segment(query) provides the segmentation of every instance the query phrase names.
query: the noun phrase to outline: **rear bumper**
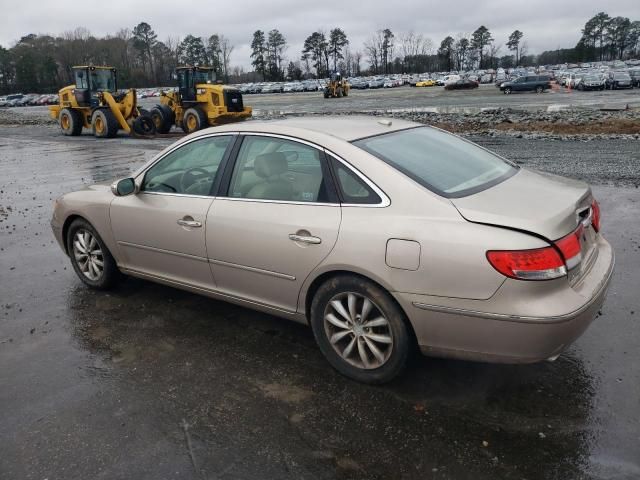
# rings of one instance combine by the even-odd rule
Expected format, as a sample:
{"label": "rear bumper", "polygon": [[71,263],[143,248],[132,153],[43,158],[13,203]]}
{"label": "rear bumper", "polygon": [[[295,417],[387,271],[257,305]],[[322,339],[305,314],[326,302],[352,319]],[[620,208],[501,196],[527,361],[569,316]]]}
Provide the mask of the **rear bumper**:
{"label": "rear bumper", "polygon": [[559,290],[549,282],[523,282],[515,280],[504,284],[491,299],[484,301],[445,299],[420,295],[395,293],[395,296],[407,314],[415,331],[421,351],[426,355],[502,363],[532,363],[556,357],[582,334],[596,317],[605,299],[614,268],[614,256],[611,247],[604,239],[600,238],[600,246],[597,260],[583,278],[578,286],[570,287],[566,279],[560,279],[567,286]]}

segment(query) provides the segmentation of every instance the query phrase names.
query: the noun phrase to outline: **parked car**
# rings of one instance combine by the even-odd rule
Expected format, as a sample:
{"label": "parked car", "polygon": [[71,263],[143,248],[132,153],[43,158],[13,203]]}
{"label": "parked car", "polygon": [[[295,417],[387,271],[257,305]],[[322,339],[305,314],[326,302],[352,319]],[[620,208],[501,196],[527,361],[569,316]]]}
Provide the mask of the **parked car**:
{"label": "parked car", "polygon": [[462,78],[460,75],[454,74],[444,75],[442,82],[443,80],[443,85],[445,86],[450,83],[453,83],[458,81]]}
{"label": "parked car", "polygon": [[446,83],[444,87],[447,91],[448,90],[471,89],[478,88],[478,82],[472,80],[466,79],[462,79],[452,82]]}
{"label": "parked car", "polygon": [[426,79],[428,80],[423,80],[416,83],[415,86],[418,87],[427,87],[436,86],[437,84],[435,80],[431,79]]}
{"label": "parked car", "polygon": [[368,83],[368,88],[372,89],[383,88],[384,84],[384,79],[375,78],[371,79]]}
{"label": "parked car", "polygon": [[605,90],[605,82],[604,77],[600,74],[590,73],[585,75],[584,75],[578,85],[578,90],[584,91],[593,90]]}
{"label": "parked car", "polygon": [[628,71],[632,81],[632,85],[637,88],[640,88],[640,68],[633,68]]}
{"label": "parked car", "polygon": [[632,79],[628,72],[624,71],[610,71],[605,80],[606,86],[609,90],[620,89],[633,88]]}
{"label": "parked car", "polygon": [[537,93],[541,93],[551,88],[550,79],[548,76],[544,75],[541,76],[537,75],[527,75],[515,79],[511,81],[504,82],[500,84],[500,90],[506,94],[511,94],[512,92],[525,91],[534,91]]}
{"label": "parked car", "polygon": [[128,178],[66,194],[55,201],[51,223],[54,235],[79,278],[90,288],[103,289],[116,285],[122,273],[166,284],[309,324],[322,353],[339,372],[360,381],[374,383],[389,381],[401,372],[414,345],[430,355],[515,363],[534,362],[557,357],[588,327],[603,303],[613,270],[613,251],[600,232],[600,209],[587,184],[525,169],[452,134],[411,122],[363,117],[321,117],[227,125],[203,130],[179,140]]}
{"label": "parked car", "polygon": [[360,89],[360,90],[369,88],[368,87],[368,82],[363,80],[364,79],[352,79],[348,82],[350,83],[350,88],[353,89]]}

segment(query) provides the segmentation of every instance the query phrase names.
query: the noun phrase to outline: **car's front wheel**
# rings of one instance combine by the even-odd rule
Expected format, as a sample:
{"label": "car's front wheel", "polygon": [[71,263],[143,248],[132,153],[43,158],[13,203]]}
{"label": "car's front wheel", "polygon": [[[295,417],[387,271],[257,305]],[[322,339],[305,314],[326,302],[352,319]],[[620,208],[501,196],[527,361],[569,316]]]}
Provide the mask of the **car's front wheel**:
{"label": "car's front wheel", "polygon": [[511,94],[512,91],[511,88],[508,87],[503,90],[504,94],[508,95]]}
{"label": "car's front wheel", "polygon": [[371,281],[357,276],[343,275],[329,279],[316,292],[311,305],[311,326],[320,349],[331,365],[342,374],[360,382],[376,384],[387,382],[399,375],[405,366],[413,341],[403,312],[388,293]]}
{"label": "car's front wheel", "polygon": [[121,276],[113,257],[101,238],[92,226],[86,220],[79,218],[72,222],[67,233],[67,249],[73,268],[80,279],[88,286],[95,289],[108,289],[115,285]]}

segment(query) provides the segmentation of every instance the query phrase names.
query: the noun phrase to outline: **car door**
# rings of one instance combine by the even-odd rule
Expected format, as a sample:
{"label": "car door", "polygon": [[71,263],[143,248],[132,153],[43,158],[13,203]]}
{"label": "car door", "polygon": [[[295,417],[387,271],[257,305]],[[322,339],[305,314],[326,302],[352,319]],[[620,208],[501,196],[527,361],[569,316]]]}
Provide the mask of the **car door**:
{"label": "car door", "polygon": [[298,295],[305,278],[330,252],[336,242],[341,218],[341,212],[323,151],[309,144],[277,136],[249,134],[242,136],[242,142],[233,165],[224,176],[229,177],[207,216],[207,247],[212,270],[219,292],[289,312],[296,312]]}
{"label": "car door", "polygon": [[124,261],[124,268],[140,274],[204,288],[211,288],[215,286],[208,263],[205,239],[207,213],[213,201],[211,193],[219,181],[222,165],[228,155],[234,137],[228,134],[202,137],[181,145],[167,154],[135,179],[140,188],[138,193],[117,198],[111,203],[110,212],[112,230]]}

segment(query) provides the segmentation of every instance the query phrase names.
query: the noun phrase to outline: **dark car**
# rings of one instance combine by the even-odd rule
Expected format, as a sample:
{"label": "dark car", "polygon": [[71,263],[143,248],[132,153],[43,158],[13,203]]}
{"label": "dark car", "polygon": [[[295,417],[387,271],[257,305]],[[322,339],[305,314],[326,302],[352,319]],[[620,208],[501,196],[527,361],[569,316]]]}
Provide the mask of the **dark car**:
{"label": "dark car", "polygon": [[636,68],[629,70],[629,74],[632,80],[632,85],[635,87],[640,87],[640,68]]}
{"label": "dark car", "polygon": [[447,90],[468,89],[478,88],[478,82],[472,80],[466,79],[462,79],[451,83],[447,83],[444,88]]}
{"label": "dark car", "polygon": [[519,91],[534,91],[537,93],[541,93],[551,88],[550,79],[549,75],[527,75],[514,79],[514,80],[501,83],[499,88],[506,94]]}
{"label": "dark car", "polygon": [[624,71],[617,71],[613,72],[610,72],[606,79],[606,87],[611,90],[616,89],[633,88],[632,79],[628,72]]}
{"label": "dark car", "polygon": [[605,81],[602,75],[598,74],[588,74],[583,76],[577,86],[578,90],[585,90],[583,91],[592,90],[604,90],[605,86]]}

